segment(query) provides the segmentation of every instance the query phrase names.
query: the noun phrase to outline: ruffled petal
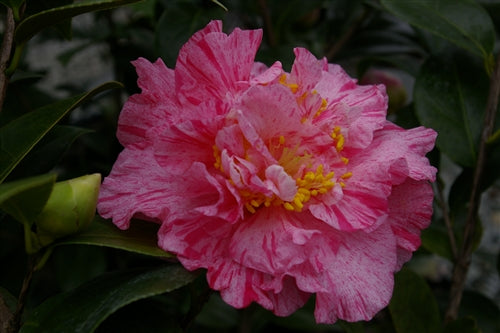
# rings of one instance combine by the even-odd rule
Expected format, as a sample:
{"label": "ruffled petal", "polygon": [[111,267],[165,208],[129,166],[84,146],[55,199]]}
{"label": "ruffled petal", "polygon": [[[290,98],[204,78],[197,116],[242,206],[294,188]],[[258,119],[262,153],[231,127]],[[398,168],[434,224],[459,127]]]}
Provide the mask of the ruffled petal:
{"label": "ruffled petal", "polygon": [[323,72],[322,80],[318,82],[315,88],[322,97],[327,100],[328,104],[326,109],[317,120],[318,126],[324,123],[331,124],[331,127],[335,126],[339,126],[346,129],[346,143],[351,147],[357,149],[362,149],[367,147],[373,139],[373,132],[383,127],[386,122],[387,106],[388,101],[385,89],[382,85],[363,86],[356,85],[356,81],[348,76],[339,65],[332,65],[329,72]]}
{"label": "ruffled petal", "polygon": [[208,99],[231,99],[242,87],[246,88],[249,85],[241,86],[241,82],[249,82],[256,52],[262,37],[262,30],[241,30],[236,28],[229,36],[221,32],[220,24],[212,23],[189,40],[180,50],[176,65],[175,76],[177,87],[177,92],[181,94],[179,98],[196,105]]}
{"label": "ruffled petal", "polygon": [[394,187],[389,200],[389,222],[393,232],[396,237],[398,249],[398,271],[402,265],[411,258],[411,254],[418,249],[421,243],[420,235],[421,231],[429,226],[433,210],[432,204],[434,195],[431,185],[426,181],[416,181],[409,178],[406,182]]}
{"label": "ruffled petal", "polygon": [[[229,250],[233,259],[237,262],[250,268],[274,275],[284,274],[290,271],[290,268],[303,262],[308,260],[308,255],[304,250],[303,243],[318,231],[312,230],[307,230],[296,227],[290,222],[293,218],[285,209],[275,210],[268,209],[259,211],[247,219],[248,223],[242,224],[236,229],[232,237]],[[287,247],[282,245],[287,243]]]}
{"label": "ruffled petal", "polygon": [[160,58],[155,63],[151,63],[142,57],[133,62],[136,68],[139,77],[138,84],[142,90],[142,94],[136,94],[130,97],[125,104],[119,116],[117,136],[121,144],[125,147],[134,144],[144,147],[147,141],[152,141],[151,133],[154,133],[154,129],[169,123],[169,117],[177,112],[178,108],[174,91],[174,71],[167,68]]}
{"label": "ruffled petal", "polygon": [[[330,323],[340,319],[352,322],[362,320],[368,320],[389,303],[392,294],[396,261],[395,240],[387,224],[383,224],[377,229],[369,233],[361,231],[350,233],[339,234],[335,237],[329,237],[323,234],[314,239],[318,249],[316,259],[324,264],[325,273],[321,276],[328,292],[317,292],[316,299],[315,318],[318,323]],[[332,248],[331,244],[336,237],[338,244]]]}
{"label": "ruffled petal", "polygon": [[136,214],[140,214],[144,217],[154,220],[163,220],[169,211],[167,203],[171,200],[169,192],[164,190],[171,182],[169,175],[157,164],[151,149],[139,150],[129,149],[125,149],[119,156],[113,167],[111,173],[105,178],[100,190],[97,208],[99,214],[105,218],[112,218],[113,222],[121,229],[127,229],[130,224],[130,219]]}

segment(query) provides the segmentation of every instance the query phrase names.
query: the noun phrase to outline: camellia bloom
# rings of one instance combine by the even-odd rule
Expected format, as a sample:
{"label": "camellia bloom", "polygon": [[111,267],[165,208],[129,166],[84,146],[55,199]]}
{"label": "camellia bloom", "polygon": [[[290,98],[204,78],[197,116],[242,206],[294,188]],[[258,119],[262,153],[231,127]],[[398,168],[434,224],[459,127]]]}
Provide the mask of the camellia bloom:
{"label": "camellia bloom", "polygon": [[174,70],[167,68],[161,60],[151,63],[144,59],[135,61],[142,93],[131,96],[120,115],[117,136],[124,148],[102,186],[98,206],[99,213],[122,229],[128,229],[132,216],[161,223],[158,235],[159,247],[176,254],[181,263],[189,270],[206,268],[208,284],[227,302],[238,309],[256,302],[280,316],[286,316],[303,306],[312,294],[316,295],[315,317],[318,322],[331,323],[340,318],[348,321],[369,320],[390,301],[395,274],[420,245],[420,230],[428,226],[431,217],[433,193],[429,181],[434,181],[436,169],[430,166],[425,154],[432,149],[436,136],[434,130],[422,128],[404,130],[386,120],[387,98],[383,85],[360,86],[338,66],[317,59],[302,47],[294,50],[296,57],[290,73],[285,72],[278,61],[269,67],[253,61],[263,33],[259,30],[234,30],[229,36],[222,32],[221,21],[212,21],[182,47]]}

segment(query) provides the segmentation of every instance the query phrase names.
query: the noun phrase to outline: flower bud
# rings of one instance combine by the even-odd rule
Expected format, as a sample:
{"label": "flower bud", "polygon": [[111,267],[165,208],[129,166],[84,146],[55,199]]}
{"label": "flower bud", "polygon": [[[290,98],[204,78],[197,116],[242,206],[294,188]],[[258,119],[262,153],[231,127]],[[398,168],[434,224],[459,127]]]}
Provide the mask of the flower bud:
{"label": "flower bud", "polygon": [[369,69],[363,76],[360,81],[360,84],[364,85],[373,84],[384,84],[385,86],[389,101],[388,102],[388,113],[390,114],[396,112],[404,106],[406,102],[407,98],[407,94],[405,88],[403,84],[399,78],[385,71],[380,70],[376,69]]}
{"label": "flower bud", "polygon": [[37,232],[38,237],[42,246],[50,243],[55,239],[75,233],[83,229],[88,226],[94,217],[101,180],[101,175],[96,173],[56,183],[46,204],[36,220]]}

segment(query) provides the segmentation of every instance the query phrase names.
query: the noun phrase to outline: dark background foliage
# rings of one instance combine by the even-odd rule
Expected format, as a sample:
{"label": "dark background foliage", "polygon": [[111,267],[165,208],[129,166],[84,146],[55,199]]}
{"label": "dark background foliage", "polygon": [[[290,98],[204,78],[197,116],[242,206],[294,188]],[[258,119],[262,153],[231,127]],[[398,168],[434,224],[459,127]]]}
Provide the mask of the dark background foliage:
{"label": "dark background foliage", "polygon": [[[500,1],[491,0],[429,1],[314,0],[306,1],[237,0],[221,1],[227,10],[210,0],[149,0],[127,5],[126,1],[2,0],[1,18],[7,35],[8,8],[13,8],[16,19],[15,47],[8,61],[10,78],[0,117],[0,170],[8,176],[2,185],[53,172],[62,180],[96,172],[107,176],[121,148],[115,136],[118,116],[126,97],[138,91],[135,71],[130,62],[141,56],[153,61],[160,57],[173,69],[179,49],[192,34],[214,19],[223,19],[226,33],[237,27],[247,29],[264,28],[264,38],[256,59],[270,65],[278,59],[288,71],[294,58],[293,47],[306,47],[317,56],[342,65],[353,77],[361,78],[375,68],[402,81],[391,101],[390,119],[406,129],[423,124],[439,132],[436,149],[428,156],[440,170],[436,185],[435,213],[431,227],[422,234],[422,246],[396,278],[394,295],[390,305],[369,322],[319,325],[313,321],[314,299],[290,317],[280,318],[256,305],[239,311],[226,305],[215,292],[209,291],[203,272],[188,273],[175,263],[175,259],[155,248],[155,227],[137,221],[137,227],[123,233],[97,217],[89,230],[63,238],[28,255],[25,242],[26,223],[19,223],[9,214],[0,211],[0,320],[3,324],[22,307],[21,332],[180,332],[500,332],[500,286],[498,271],[500,193],[497,180],[500,163],[499,134],[500,117],[490,123],[486,158],[479,156],[489,99],[499,80],[495,78],[496,35],[500,26]],[[109,80],[121,82],[123,86],[109,89],[86,102],[51,107],[62,114],[33,148],[25,149],[16,167],[9,170],[8,158],[29,130],[17,123],[9,133],[6,126],[41,107],[69,99]],[[465,278],[466,272],[453,271],[474,252],[472,263],[458,314],[449,319],[449,298],[457,277]],[[22,191],[19,207],[43,205],[46,199],[29,199]],[[480,212],[470,208],[480,201],[470,193],[475,191],[484,194]],[[66,14],[65,6],[83,6],[79,16]],[[33,273],[33,262],[39,263],[41,257],[48,261]],[[26,280],[32,280],[29,290],[21,297]],[[473,181],[478,169],[482,176],[478,184]],[[0,203],[15,199],[14,195],[1,199]],[[39,21],[48,28],[34,29]],[[43,180],[48,187],[49,194],[53,182]],[[467,225],[475,232],[464,232]],[[119,8],[107,9],[107,3]]]}

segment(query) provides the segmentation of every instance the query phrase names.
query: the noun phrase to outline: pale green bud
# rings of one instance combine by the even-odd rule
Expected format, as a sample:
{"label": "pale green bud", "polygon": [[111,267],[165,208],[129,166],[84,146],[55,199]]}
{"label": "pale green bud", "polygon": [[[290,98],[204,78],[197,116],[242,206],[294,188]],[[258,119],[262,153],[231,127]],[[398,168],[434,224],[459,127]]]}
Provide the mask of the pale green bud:
{"label": "pale green bud", "polygon": [[35,221],[37,228],[37,234],[41,245],[46,245],[58,238],[79,232],[88,226],[95,216],[96,205],[101,181],[101,175],[96,173],[56,183],[47,202],[42,211]]}

